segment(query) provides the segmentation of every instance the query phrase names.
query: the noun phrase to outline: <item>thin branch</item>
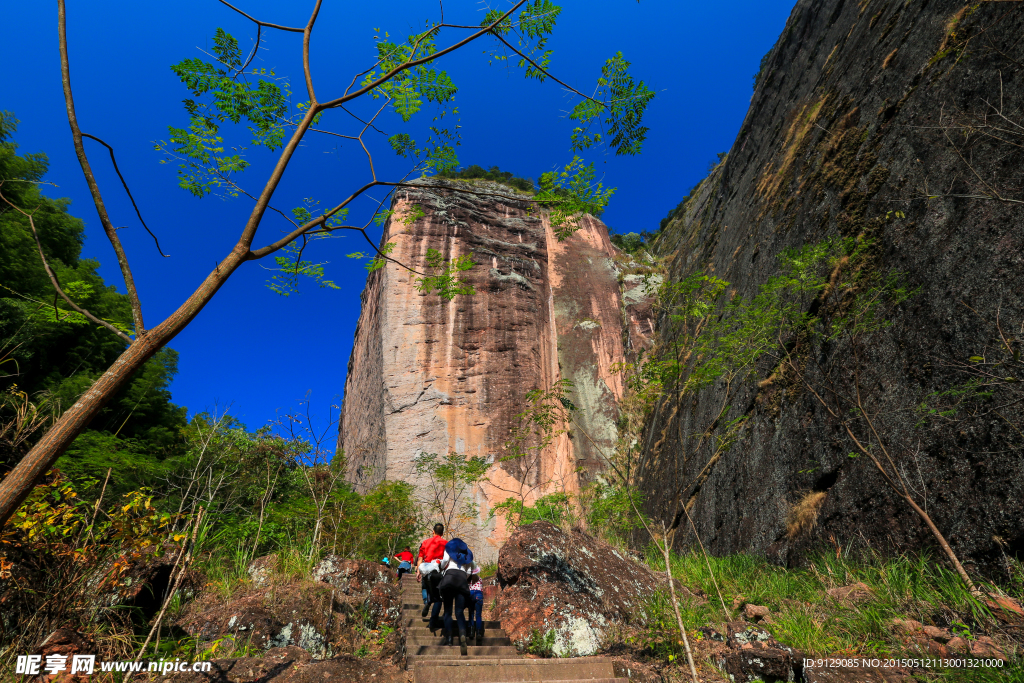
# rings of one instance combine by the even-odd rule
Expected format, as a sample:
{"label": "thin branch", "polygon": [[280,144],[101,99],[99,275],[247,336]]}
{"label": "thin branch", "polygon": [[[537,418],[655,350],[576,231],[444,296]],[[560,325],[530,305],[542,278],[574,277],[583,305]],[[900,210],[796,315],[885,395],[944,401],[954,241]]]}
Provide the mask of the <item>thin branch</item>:
{"label": "thin branch", "polygon": [[507,46],[514,52],[527,61],[536,69],[552,80],[561,85],[575,94],[583,98],[604,106],[604,103],[600,102],[592,97],[584,94],[552,75],[545,69],[539,65],[531,58],[513,46],[500,35],[496,31],[494,34],[496,38]]}
{"label": "thin branch", "polygon": [[85,152],[81,131],[78,124],[72,93],[67,42],[65,0],[58,0],[58,27],[62,80],[68,121],[72,132],[75,149],[101,222],[107,237],[114,249],[126,287],[136,331],[136,337],[140,338],[146,334],[142,314],[141,305],[127,258],[115,228],[109,218],[96,180]]}
{"label": "thin branch", "polygon": [[308,94],[311,107],[315,104],[316,100],[313,82],[311,74],[309,53],[310,49],[311,33],[321,7],[322,0],[317,0],[311,16],[303,32],[303,45],[302,49],[303,61],[303,70]]}
{"label": "thin branch", "polygon": [[256,19],[243,11],[232,5],[224,0],[217,0],[221,3],[262,27],[266,27],[291,32],[303,33],[304,29],[302,28],[288,27],[261,21]]}
{"label": "thin branch", "polygon": [[129,344],[133,343],[132,338],[111,324],[97,317],[71,300],[62,288],[55,274],[47,261],[32,215],[13,204],[4,196],[0,193],[0,198],[17,211],[28,218],[32,233],[45,270],[57,294],[66,301],[70,307],[91,321],[104,327],[113,332]]}
{"label": "thin branch", "polygon": [[112,164],[128,196],[139,219],[143,226],[153,239],[161,256],[166,257],[170,256],[163,253],[157,237],[148,227],[141,215],[141,213],[127,184],[117,165],[113,148],[104,141],[97,137],[90,134],[82,133],[83,137],[91,139],[98,142],[107,148],[110,154]]}
{"label": "thin branch", "polygon": [[462,40],[442,50],[422,58],[401,64],[357,91],[320,105],[323,109],[336,107],[341,105],[377,88],[397,74],[415,67],[435,60],[468,44],[474,40],[490,32],[516,10],[524,4],[527,0],[520,0],[504,14],[492,23]]}
{"label": "thin branch", "polygon": [[237,79],[238,76],[244,73],[246,69],[254,58],[259,48],[261,37],[262,26],[257,23],[257,34],[255,43],[252,51],[246,61],[237,72],[233,79]]}

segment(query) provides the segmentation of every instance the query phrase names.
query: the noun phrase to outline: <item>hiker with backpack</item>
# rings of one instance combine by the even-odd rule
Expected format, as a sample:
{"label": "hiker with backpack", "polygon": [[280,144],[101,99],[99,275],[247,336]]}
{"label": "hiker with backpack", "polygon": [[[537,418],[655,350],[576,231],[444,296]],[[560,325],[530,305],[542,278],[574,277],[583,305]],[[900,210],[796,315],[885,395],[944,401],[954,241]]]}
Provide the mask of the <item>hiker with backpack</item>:
{"label": "hiker with backpack", "polygon": [[442,645],[453,645],[454,634],[452,624],[453,610],[458,629],[458,639],[461,655],[466,657],[468,644],[467,627],[464,611],[467,605],[472,599],[468,586],[468,580],[473,567],[473,553],[461,539],[454,538],[447,542],[440,564],[442,575],[438,588],[444,608],[443,619],[444,623]]}
{"label": "hiker with backpack", "polygon": [[424,605],[421,616],[425,619],[430,611],[429,629],[433,632],[439,628],[440,614],[442,603],[437,587],[442,577],[440,571],[439,562],[442,558],[446,542],[443,537],[444,531],[444,524],[438,523],[433,527],[434,535],[421,543],[417,555],[416,562],[417,566],[416,577],[421,583],[422,598]]}

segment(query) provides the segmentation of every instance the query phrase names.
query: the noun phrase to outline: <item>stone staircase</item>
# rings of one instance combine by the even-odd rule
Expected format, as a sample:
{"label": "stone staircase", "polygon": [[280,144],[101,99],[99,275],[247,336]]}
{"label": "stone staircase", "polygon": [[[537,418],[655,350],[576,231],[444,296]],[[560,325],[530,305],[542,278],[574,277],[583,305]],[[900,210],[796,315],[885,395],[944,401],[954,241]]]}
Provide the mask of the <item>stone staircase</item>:
{"label": "stone staircase", "polygon": [[482,646],[468,645],[468,656],[462,657],[456,637],[454,646],[441,646],[441,631],[433,637],[428,628],[428,618],[421,617],[422,603],[419,583],[411,576],[403,576],[401,590],[402,596],[401,626],[404,631],[407,667],[413,672],[415,683],[528,683],[536,682],[563,683],[586,681],[592,683],[629,683],[626,677],[616,677],[612,660],[596,657],[556,659],[531,659],[520,656],[498,621],[484,621],[484,637]]}

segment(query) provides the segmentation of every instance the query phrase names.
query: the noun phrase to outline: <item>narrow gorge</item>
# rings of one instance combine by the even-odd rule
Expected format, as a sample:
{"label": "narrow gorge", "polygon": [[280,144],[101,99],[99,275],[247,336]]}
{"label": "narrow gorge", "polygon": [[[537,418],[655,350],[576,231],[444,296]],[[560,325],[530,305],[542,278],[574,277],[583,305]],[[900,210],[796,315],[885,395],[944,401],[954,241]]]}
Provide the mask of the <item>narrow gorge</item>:
{"label": "narrow gorge", "polygon": [[[679,528],[684,509],[692,519],[675,538],[679,549],[695,544],[694,530],[714,553],[753,552],[781,564],[800,565],[809,551],[826,546],[896,552],[933,546],[929,530],[850,440],[882,449],[971,569],[998,575],[1003,558],[1024,553],[1020,378],[1024,275],[1021,36],[1024,18],[1015,3],[889,2],[799,1],[777,43],[763,61],[749,111],[729,154],[676,210],[646,249],[675,284],[699,276],[723,282],[716,324],[728,319],[731,302],[755,301],[762,288],[785,271],[783,259],[795,249],[844,244],[857,252],[830,274],[841,294],[802,302],[819,326],[836,325],[870,283],[895,277],[910,296],[885,310],[876,330],[853,341],[837,338],[814,344],[780,328],[776,351],[761,350],[744,370],[690,392],[686,379],[667,383],[640,435],[636,483],[650,515]],[[614,452],[624,380],[611,369],[657,339],[653,358],[684,341],[685,311],[666,303],[657,316],[636,275],[624,275],[624,255],[611,245],[604,225],[589,216],[570,240],[556,241],[546,214],[509,188],[426,178],[397,192],[381,243],[394,242],[397,262],[419,265],[430,247],[450,258],[469,253],[477,264],[467,275],[477,294],[449,302],[417,292],[413,276],[393,264],[369,277],[349,370],[339,445],[347,457],[349,479],[363,490],[386,478],[418,483],[414,463],[421,454],[453,452],[489,458],[488,481],[473,490],[489,558],[505,536],[487,510],[507,497],[575,490],[601,470],[602,454]],[[560,437],[535,461],[502,461],[503,447],[529,390],[548,388],[563,378],[573,383],[581,430]],[[856,391],[861,402],[860,424],[843,417]],[[426,215],[409,222],[415,206]]]}

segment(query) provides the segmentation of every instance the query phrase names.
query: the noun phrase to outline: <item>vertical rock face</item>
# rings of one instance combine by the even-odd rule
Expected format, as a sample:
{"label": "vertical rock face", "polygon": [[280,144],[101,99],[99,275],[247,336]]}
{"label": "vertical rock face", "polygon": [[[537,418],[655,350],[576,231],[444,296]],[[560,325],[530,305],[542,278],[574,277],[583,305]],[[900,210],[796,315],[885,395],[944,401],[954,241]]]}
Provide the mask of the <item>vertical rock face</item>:
{"label": "vertical rock face", "polygon": [[[673,280],[707,272],[730,282],[730,294],[750,298],[778,269],[782,250],[833,238],[873,238],[872,266],[882,273],[899,272],[916,294],[888,314],[890,324],[860,350],[870,362],[863,396],[882,438],[906,467],[915,494],[962,558],[1005,578],[1004,557],[1024,557],[1024,443],[1019,376],[1024,299],[1024,41],[1024,10],[1016,3],[966,4],[949,0],[876,1],[800,0],[759,76],[749,112],[728,157],[704,183],[657,241]],[[652,515],[669,516],[686,500],[705,545],[716,553],[759,552],[782,563],[800,561],[814,546],[865,545],[878,549],[914,549],[935,543],[921,519],[890,491],[867,457],[850,458],[850,438],[795,376],[769,379],[772,367],[758,367],[758,378],[738,392],[720,421],[746,418],[736,443],[713,458],[713,448],[693,449],[685,437],[718,419],[727,389],[720,383],[682,401],[667,396],[654,410],[645,441],[644,483]],[[940,392],[962,390],[973,362],[998,366],[999,399],[961,404],[957,413],[935,420],[920,409]],[[805,538],[789,538],[786,526],[787,509],[808,492],[819,493],[817,527]],[[851,349],[835,345],[804,361],[805,379],[823,385],[820,368],[844,367]]]}
{"label": "vertical rock face", "polygon": [[[477,293],[447,302],[435,294],[417,291],[415,276],[391,263],[368,278],[347,377],[338,444],[347,457],[348,479],[365,491],[383,480],[405,480],[420,486],[414,463],[422,453],[454,453],[485,457],[491,464],[486,481],[472,492],[480,517],[459,531],[484,560],[493,560],[504,532],[496,520],[487,520],[491,506],[511,496],[526,494],[529,500],[557,490],[574,490],[601,469],[599,448],[610,450],[616,438],[617,401],[623,389],[611,366],[625,359],[624,337],[644,345],[643,300],[629,303],[637,331],[623,335],[623,305],[614,258],[617,254],[601,221],[586,217],[580,230],[565,242],[556,241],[545,212],[532,210],[526,196],[500,185],[431,179],[397,192],[382,240],[395,243],[393,259],[420,269],[430,248],[450,259],[469,253],[477,265],[462,275]],[[529,390],[549,388],[562,378],[573,382],[572,400],[580,409],[580,421],[594,441],[564,434],[535,458],[501,462],[505,445]],[[417,205],[425,216],[405,224]]]}

